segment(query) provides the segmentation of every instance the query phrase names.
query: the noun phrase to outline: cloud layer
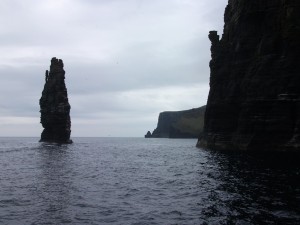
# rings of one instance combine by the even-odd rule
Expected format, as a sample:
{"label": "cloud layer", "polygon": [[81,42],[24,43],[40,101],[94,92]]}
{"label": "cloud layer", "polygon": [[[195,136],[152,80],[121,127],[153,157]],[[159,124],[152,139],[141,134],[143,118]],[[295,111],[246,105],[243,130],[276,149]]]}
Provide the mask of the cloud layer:
{"label": "cloud layer", "polygon": [[0,5],[0,52],[0,129],[0,136],[39,136],[42,128],[39,122],[39,107],[38,103],[44,84],[44,71],[49,68],[51,58],[55,56],[64,60],[66,75],[66,82],[71,106],[72,136],[142,136],[147,131],[155,128],[159,111],[180,110],[198,107],[206,103],[209,78],[210,43],[207,37],[209,30],[218,30],[221,34],[223,25],[223,14],[227,0],[125,0],[29,0],[25,1],[9,0],[1,0]]}

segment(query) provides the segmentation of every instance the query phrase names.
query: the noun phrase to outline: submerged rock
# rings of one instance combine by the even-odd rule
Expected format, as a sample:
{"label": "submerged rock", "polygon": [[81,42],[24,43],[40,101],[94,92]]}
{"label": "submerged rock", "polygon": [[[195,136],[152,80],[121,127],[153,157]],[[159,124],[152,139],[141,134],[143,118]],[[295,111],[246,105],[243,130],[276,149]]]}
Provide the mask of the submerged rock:
{"label": "submerged rock", "polygon": [[51,59],[50,72],[46,69],[45,79],[45,83],[44,87],[40,101],[41,123],[44,129],[41,135],[40,141],[43,142],[68,143],[72,143],[72,140],[70,138],[71,130],[70,109],[70,105],[68,101],[67,89],[65,83],[65,72],[63,68],[63,60],[54,58]]}
{"label": "submerged rock", "polygon": [[211,42],[211,56],[210,67],[211,71],[210,80],[210,90],[208,99],[204,125],[204,133],[199,139],[197,146],[215,149],[230,150],[275,151],[300,151],[300,65],[299,61],[300,53],[300,1],[282,0],[271,0],[266,1],[258,0],[229,0],[225,13],[224,19],[225,23],[221,41],[216,31],[211,31],[209,35]]}

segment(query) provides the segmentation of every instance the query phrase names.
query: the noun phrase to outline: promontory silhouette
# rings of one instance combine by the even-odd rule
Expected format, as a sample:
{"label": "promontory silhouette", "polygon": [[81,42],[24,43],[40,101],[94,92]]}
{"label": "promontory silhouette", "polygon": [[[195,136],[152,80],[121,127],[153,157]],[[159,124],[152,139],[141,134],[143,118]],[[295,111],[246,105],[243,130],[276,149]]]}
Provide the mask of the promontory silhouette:
{"label": "promontory silhouette", "polygon": [[63,68],[64,65],[62,60],[54,58],[51,59],[50,71],[46,70],[45,79],[45,83],[44,87],[40,101],[41,123],[44,129],[41,135],[40,141],[43,142],[68,143],[72,143],[70,137],[71,131],[70,108],[71,108],[68,99],[67,89],[65,83],[65,72]]}
{"label": "promontory silhouette", "polygon": [[188,110],[178,111],[166,111],[159,114],[157,126],[154,130],[152,134],[149,130],[144,138],[197,138],[202,131],[203,127],[203,123],[205,110],[205,106]]}
{"label": "promontory silhouette", "polygon": [[210,31],[209,38],[212,43],[211,47],[210,76],[210,89],[204,122],[204,133],[199,140],[197,145],[205,148],[229,150],[264,151],[293,151],[300,152],[300,30],[300,0],[229,0],[225,13],[224,19],[225,23],[222,37],[219,41],[219,36],[216,31]]}

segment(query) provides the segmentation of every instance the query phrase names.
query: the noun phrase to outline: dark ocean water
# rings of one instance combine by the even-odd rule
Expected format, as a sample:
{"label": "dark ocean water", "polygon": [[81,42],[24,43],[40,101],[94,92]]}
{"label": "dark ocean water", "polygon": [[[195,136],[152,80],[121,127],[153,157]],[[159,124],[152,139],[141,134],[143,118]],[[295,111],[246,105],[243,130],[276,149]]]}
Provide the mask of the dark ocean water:
{"label": "dark ocean water", "polygon": [[38,138],[0,138],[0,224],[32,225],[49,224],[154,224],[300,224],[300,164],[297,158],[280,155],[253,155],[234,153],[221,153],[195,148],[196,140],[127,138],[73,138],[74,144],[68,145],[53,145],[38,143]]}

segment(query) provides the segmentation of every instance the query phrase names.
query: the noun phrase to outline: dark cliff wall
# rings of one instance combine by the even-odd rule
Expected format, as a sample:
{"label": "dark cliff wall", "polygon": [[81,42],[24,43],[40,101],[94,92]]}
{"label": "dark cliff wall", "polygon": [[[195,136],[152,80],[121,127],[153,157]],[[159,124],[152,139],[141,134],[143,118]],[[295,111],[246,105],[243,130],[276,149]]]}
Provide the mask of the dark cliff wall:
{"label": "dark cliff wall", "polygon": [[149,131],[145,137],[162,138],[197,138],[202,131],[203,127],[203,123],[205,110],[205,106],[189,110],[168,112],[163,112],[159,114],[158,122],[157,127],[152,134]]}
{"label": "dark cliff wall", "polygon": [[204,134],[199,140],[197,146],[219,149],[233,150],[300,151],[300,54],[299,46],[300,40],[300,1],[296,0],[229,0],[224,17],[224,30],[221,40],[215,31],[210,32],[209,37],[212,43],[211,50],[212,58],[210,64],[211,71],[210,80],[210,89],[205,117]]}
{"label": "dark cliff wall", "polygon": [[50,68],[50,72],[46,71],[45,79],[45,83],[44,87],[40,101],[41,123],[44,129],[41,135],[41,141],[46,142],[71,143],[70,137],[71,131],[70,109],[70,105],[68,101],[67,89],[65,83],[65,72],[63,68],[63,61],[60,59],[52,58]]}

